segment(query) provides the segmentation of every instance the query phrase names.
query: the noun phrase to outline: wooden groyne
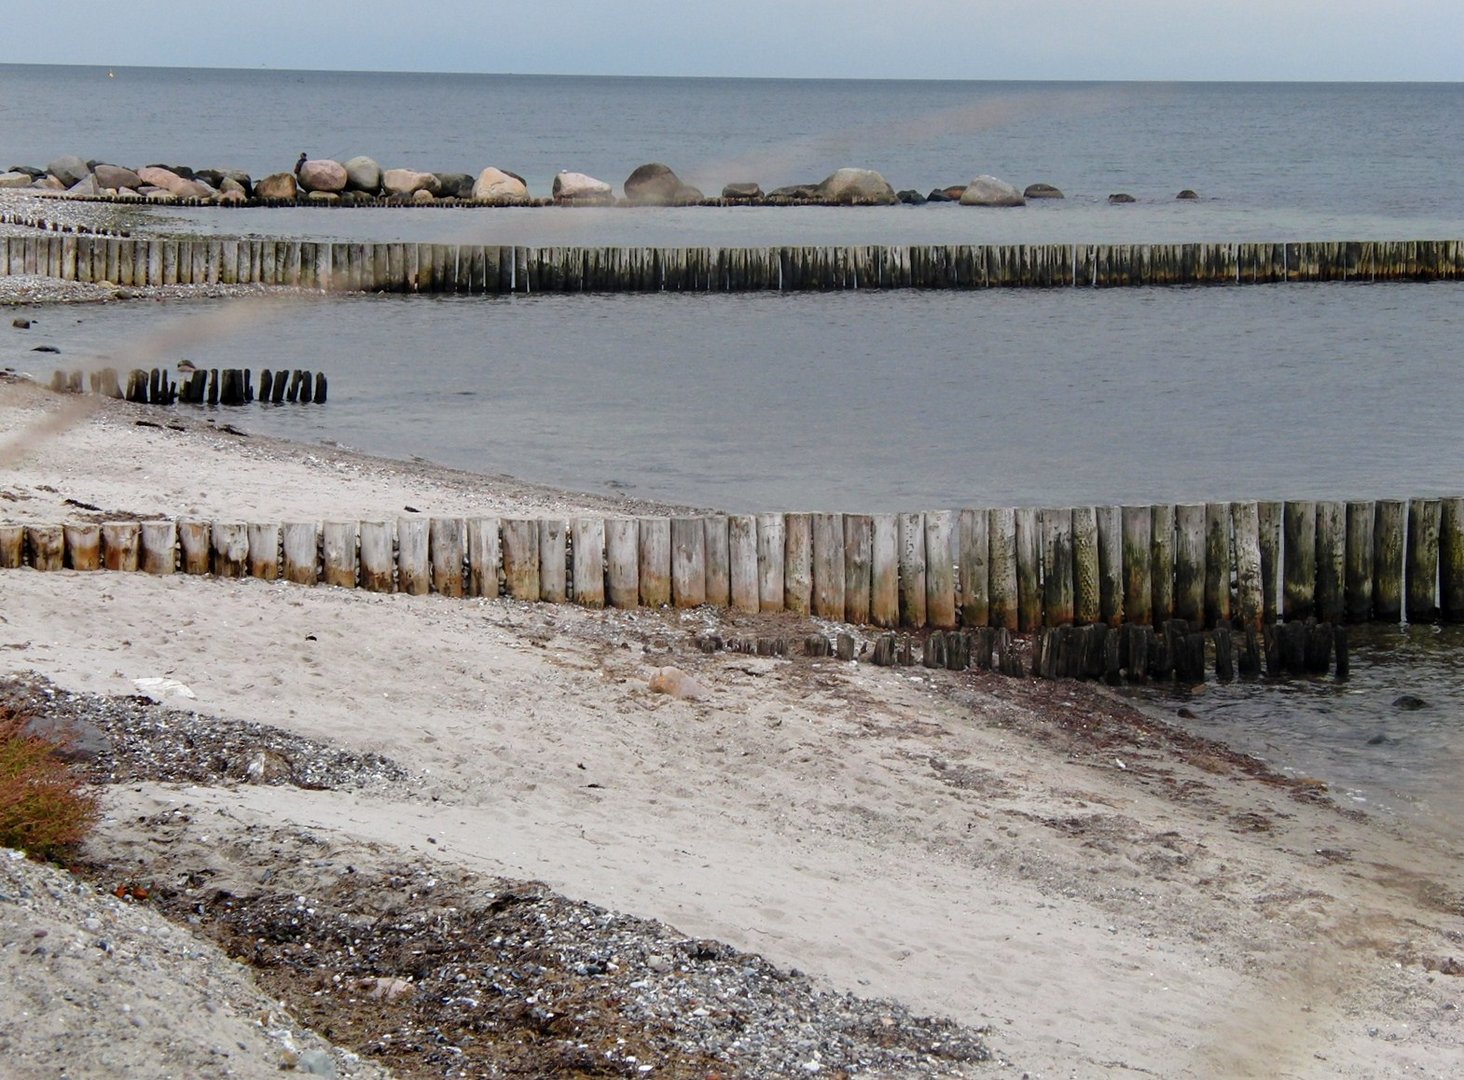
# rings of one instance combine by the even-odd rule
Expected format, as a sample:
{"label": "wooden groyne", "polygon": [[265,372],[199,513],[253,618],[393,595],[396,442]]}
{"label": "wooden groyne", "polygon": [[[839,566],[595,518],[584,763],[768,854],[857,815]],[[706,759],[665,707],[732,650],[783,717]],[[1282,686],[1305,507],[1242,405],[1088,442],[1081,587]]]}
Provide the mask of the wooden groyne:
{"label": "wooden groyne", "polygon": [[1021,633],[1081,626],[1163,628],[1179,620],[1192,633],[1221,628],[1255,636],[1278,624],[1464,621],[1464,498],[1367,502],[1248,502],[1139,506],[973,509],[894,514],[793,513],[622,518],[404,517],[394,521],[253,523],[191,519],[0,526],[0,568],[144,570],[326,584],[384,592],[490,597],[620,608],[710,605],[742,613],[788,612],[859,625],[916,630],[985,630]]}
{"label": "wooden groyne", "polygon": [[1098,287],[1348,281],[1443,281],[1464,279],[1464,240],[1133,245],[876,245],[748,248],[548,247],[395,243],[343,243],[244,237],[149,239],[64,233],[0,237],[0,274],[45,276],[126,287],[255,284],[325,291],[489,295],[510,293],[832,291],[867,289],[948,289]]}
{"label": "wooden groyne", "polygon": [[267,367],[260,370],[257,399],[253,374],[249,369],[196,369],[178,373],[181,383],[166,368],[132,369],[124,385],[115,369],[109,367],[88,373],[78,370],[53,372],[50,387],[54,392],[80,394],[88,387],[91,393],[141,404],[173,405],[178,403],[241,406],[257,401],[261,404],[325,404],[328,392],[328,379],[324,373],[298,369],[273,371]]}

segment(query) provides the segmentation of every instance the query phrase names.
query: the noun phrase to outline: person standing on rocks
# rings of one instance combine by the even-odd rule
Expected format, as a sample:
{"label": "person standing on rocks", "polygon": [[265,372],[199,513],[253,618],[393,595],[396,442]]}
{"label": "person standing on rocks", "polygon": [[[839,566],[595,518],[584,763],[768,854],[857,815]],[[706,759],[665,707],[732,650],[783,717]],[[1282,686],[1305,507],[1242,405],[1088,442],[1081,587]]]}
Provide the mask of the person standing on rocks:
{"label": "person standing on rocks", "polygon": [[297,178],[307,160],[307,154],[302,151],[294,167],[294,174]]}

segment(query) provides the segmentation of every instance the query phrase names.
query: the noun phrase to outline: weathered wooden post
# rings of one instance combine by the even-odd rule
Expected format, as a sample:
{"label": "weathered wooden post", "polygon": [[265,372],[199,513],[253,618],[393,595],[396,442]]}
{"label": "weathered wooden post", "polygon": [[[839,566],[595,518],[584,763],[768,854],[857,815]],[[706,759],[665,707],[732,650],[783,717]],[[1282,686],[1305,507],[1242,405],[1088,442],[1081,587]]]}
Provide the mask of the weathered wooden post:
{"label": "weathered wooden post", "polygon": [[670,520],[663,517],[644,517],[639,520],[639,563],[638,567],[640,600],[642,606],[656,608],[668,606],[672,602],[671,583],[672,562]]}
{"label": "weathered wooden post", "polygon": [[1373,570],[1374,583],[1373,592],[1374,619],[1381,622],[1400,623],[1403,617],[1406,504],[1400,500],[1379,500],[1375,507]]}
{"label": "weathered wooden post", "polygon": [[553,518],[539,521],[540,558],[540,600],[549,603],[564,603],[568,596],[568,547],[569,525],[565,519]]}
{"label": "weathered wooden post", "polygon": [[1436,599],[1440,546],[1441,504],[1439,499],[1412,499],[1409,504],[1406,575],[1406,612],[1409,623],[1432,621],[1438,614]]}
{"label": "weathered wooden post", "polygon": [[157,576],[173,575],[177,568],[178,529],[175,522],[169,519],[142,522],[140,532],[141,567],[144,572]]}
{"label": "weathered wooden post", "polygon": [[1278,602],[1282,577],[1282,558],[1283,504],[1276,501],[1264,501],[1257,504],[1263,610],[1263,619],[1266,624],[1274,624],[1278,616]]}
{"label": "weathered wooden post", "polygon": [[1375,507],[1371,501],[1356,501],[1347,503],[1346,514],[1345,588],[1344,609],[1346,620],[1353,623],[1366,622],[1371,618],[1373,599],[1373,560]]}
{"label": "weathered wooden post", "polygon": [[1324,622],[1334,624],[1341,623],[1345,610],[1346,539],[1346,508],[1342,502],[1324,501],[1316,504],[1317,581],[1315,599],[1317,617]]}
{"label": "weathered wooden post", "polygon": [[501,521],[502,537],[501,551],[507,595],[515,599],[534,601],[540,600],[540,564],[539,521],[532,519],[505,518]]}
{"label": "weathered wooden post", "polygon": [[1110,626],[1120,625],[1126,616],[1124,607],[1123,534],[1121,507],[1116,506],[1101,506],[1095,508],[1097,523],[1099,555],[1100,615],[1103,622]]}
{"label": "weathered wooden post", "polygon": [[956,565],[957,519],[953,511],[934,511],[924,514],[926,565],[926,624],[937,629],[955,629],[958,623]]}
{"label": "weathered wooden post", "polygon": [[432,517],[429,524],[428,535],[432,590],[441,595],[461,598],[464,594],[464,581],[466,557],[465,524],[461,518]]}
{"label": "weathered wooden post", "polygon": [[39,571],[56,571],[64,568],[64,535],[61,526],[45,525],[27,525],[26,532],[27,559],[32,567]]}
{"label": "weathered wooden post", "polygon": [[1175,609],[1175,506],[1168,504],[1158,504],[1151,508],[1151,551],[1152,621],[1156,627],[1173,617]]}
{"label": "weathered wooden post", "polygon": [[131,572],[138,570],[140,565],[140,528],[138,522],[109,522],[101,525],[101,540],[103,564],[107,570]]}
{"label": "weathered wooden post", "polygon": [[319,580],[318,564],[320,541],[319,530],[314,522],[288,522],[283,524],[282,537],[283,561],[283,578],[292,584],[313,585]]}
{"label": "weathered wooden post", "polygon": [[1440,615],[1449,622],[1464,622],[1464,498],[1452,497],[1441,500],[1439,572]]}
{"label": "weathered wooden post", "polygon": [[362,521],[359,526],[359,570],[361,587],[371,592],[390,593],[395,590],[394,529],[391,522]]}
{"label": "weathered wooden post", "polygon": [[247,526],[248,548],[248,572],[251,577],[272,581],[278,578],[280,556],[281,528],[278,523],[252,523]]}
{"label": "weathered wooden post", "polygon": [[1230,503],[1206,503],[1205,576],[1205,613],[1207,626],[1216,627],[1229,625],[1231,617],[1231,589],[1232,547],[1231,538],[1232,512]]}
{"label": "weathered wooden post", "polygon": [[1282,615],[1286,622],[1303,620],[1313,615],[1315,608],[1316,562],[1316,503],[1303,501],[1286,501],[1284,509],[1283,570],[1283,600]]}
{"label": "weathered wooden post", "polygon": [[242,578],[247,574],[249,549],[248,526],[242,523],[216,521],[212,524],[213,570],[214,575],[221,578]]}
{"label": "weathered wooden post", "polygon": [[1010,632],[1018,629],[1019,619],[1016,525],[1016,511],[1009,508],[993,508],[988,511],[989,567],[988,589],[990,605],[989,620],[990,626]]}
{"label": "weathered wooden post", "polygon": [[191,519],[181,519],[177,522],[183,573],[191,575],[208,575],[212,568],[212,550],[211,523],[205,520]]}
{"label": "weathered wooden post", "polygon": [[846,592],[847,588],[844,515],[835,513],[817,513],[812,516],[812,611],[814,615],[835,621],[844,621],[846,614]]}
{"label": "weathered wooden post", "polygon": [[988,626],[989,620],[989,586],[988,567],[989,547],[988,516],[985,510],[965,509],[959,512],[958,521],[957,561],[959,580],[959,612],[962,625],[975,628]]}
{"label": "weathered wooden post", "polygon": [[871,515],[871,584],[870,615],[873,625],[892,628],[900,623],[900,550],[898,517],[894,514],[882,513]]}
{"label": "weathered wooden post", "polygon": [[358,558],[357,554],[359,523],[354,521],[342,522],[326,521],[322,528],[322,550],[323,580],[328,585],[345,588],[356,588],[358,579]]}
{"label": "weathered wooden post", "polygon": [[475,597],[497,598],[500,594],[500,580],[502,568],[499,519],[495,516],[469,518],[467,525],[468,533],[468,595]]}
{"label": "weathered wooden post", "polygon": [[728,518],[724,515],[714,514],[702,517],[705,548],[705,603],[725,610],[730,604],[730,558]]}
{"label": "weathered wooden post", "polygon": [[605,607],[605,519],[599,516],[574,518],[571,528],[571,545],[573,553],[573,590],[575,602],[581,606],[598,609]]}
{"label": "weathered wooden post", "polygon": [[17,524],[0,524],[0,569],[18,569],[24,565],[25,527]]}
{"label": "weathered wooden post", "polygon": [[671,588],[673,605],[678,608],[692,608],[702,606],[706,601],[706,560],[705,527],[702,518],[678,517],[671,519]]}
{"label": "weathered wooden post", "polygon": [[1204,504],[1185,504],[1175,506],[1175,617],[1199,627],[1205,619],[1204,598],[1206,570],[1205,547],[1206,508]]}
{"label": "weathered wooden post", "polygon": [[100,568],[101,535],[99,526],[94,524],[67,524],[63,526],[64,550],[64,563],[67,568],[79,571],[93,571]]}
{"label": "weathered wooden post", "polygon": [[756,518],[751,515],[734,515],[728,518],[729,570],[730,603],[733,610],[742,613],[756,613],[759,609],[758,535]]}
{"label": "weathered wooden post", "polygon": [[1243,630],[1260,631],[1264,621],[1264,603],[1262,591],[1261,555],[1258,505],[1253,502],[1239,502],[1232,505],[1232,525],[1234,533],[1234,561],[1236,576],[1236,615]]}
{"label": "weathered wooden post", "polygon": [[1023,633],[1035,631],[1040,627],[1042,615],[1042,597],[1040,585],[1041,539],[1037,509],[1029,507],[1015,509],[1015,553],[1016,557],[1018,629]]}
{"label": "weathered wooden post", "polygon": [[1126,621],[1150,625],[1153,621],[1152,557],[1152,508],[1148,506],[1123,506],[1121,510],[1123,541],[1122,559],[1124,576],[1123,603]]}
{"label": "weathered wooden post", "polygon": [[927,557],[925,542],[924,515],[916,513],[903,513],[898,515],[900,606],[900,625],[907,627],[922,627],[927,625],[927,589],[926,585]]}
{"label": "weathered wooden post", "polygon": [[1071,509],[1046,508],[1040,512],[1040,525],[1042,533],[1042,559],[1044,622],[1049,627],[1072,625],[1074,619],[1074,592],[1073,513]]}
{"label": "weathered wooden post", "polygon": [[611,518],[606,521],[607,599],[610,606],[620,609],[636,608],[640,602],[639,573],[640,552],[639,537],[639,522],[633,518]]}
{"label": "weathered wooden post", "polygon": [[783,514],[759,514],[756,519],[758,552],[759,592],[760,609],[764,612],[781,612],[784,608],[786,527]]}
{"label": "weathered wooden post", "polygon": [[805,615],[811,611],[812,595],[812,519],[809,513],[790,513],[785,515],[784,596],[785,609],[796,614]]}

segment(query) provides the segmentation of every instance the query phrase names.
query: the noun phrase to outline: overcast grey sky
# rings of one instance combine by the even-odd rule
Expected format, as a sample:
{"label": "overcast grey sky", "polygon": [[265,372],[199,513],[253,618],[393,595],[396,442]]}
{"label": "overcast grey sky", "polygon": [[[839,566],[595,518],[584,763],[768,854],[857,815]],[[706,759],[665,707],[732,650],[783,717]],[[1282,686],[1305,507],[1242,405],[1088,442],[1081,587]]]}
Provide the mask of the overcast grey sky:
{"label": "overcast grey sky", "polygon": [[517,73],[855,78],[1464,81],[1464,0],[1015,0],[552,0],[548,3],[445,0],[248,0],[220,3],[139,5],[120,0],[5,0],[0,62]]}

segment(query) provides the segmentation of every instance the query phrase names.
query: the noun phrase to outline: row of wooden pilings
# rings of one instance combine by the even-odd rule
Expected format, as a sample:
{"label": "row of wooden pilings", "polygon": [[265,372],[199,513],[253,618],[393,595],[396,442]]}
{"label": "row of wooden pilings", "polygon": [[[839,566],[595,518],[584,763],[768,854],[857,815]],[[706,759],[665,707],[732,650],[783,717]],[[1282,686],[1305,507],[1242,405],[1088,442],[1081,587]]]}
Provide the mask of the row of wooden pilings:
{"label": "row of wooden pilings", "polygon": [[1058,287],[1464,279],[1464,241],[1093,245],[755,247],[751,248],[545,247],[388,243],[334,243],[285,239],[218,237],[143,239],[64,234],[0,237],[0,274],[44,276],[133,287],[184,284],[257,284],[335,291],[456,293],[833,291],[859,289],[975,289],[995,287]]}
{"label": "row of wooden pilings", "polygon": [[741,612],[792,612],[861,625],[945,629],[991,626],[1018,632],[1080,624],[1163,624],[1175,618],[1199,628],[1223,626],[1257,630],[1273,622],[1464,621],[1464,498],[1363,502],[1250,502],[1048,509],[1006,508],[895,514],[792,513],[674,517],[497,518],[413,517],[390,521],[244,523],[187,519],[64,525],[0,525],[0,567],[143,570],[327,584],[375,591],[494,597],[622,608],[713,605]]}
{"label": "row of wooden pilings", "polygon": [[[132,369],[124,387],[115,368],[104,368],[87,374],[79,370],[53,372],[50,387],[56,393],[81,393],[88,384],[92,393],[142,404],[171,405],[178,403],[238,406],[253,403],[256,399],[252,372],[247,369],[195,369],[187,373],[181,386],[166,369]],[[324,373],[298,369],[273,372],[266,367],[260,373],[258,400],[261,404],[323,404],[327,401],[328,381]]]}

